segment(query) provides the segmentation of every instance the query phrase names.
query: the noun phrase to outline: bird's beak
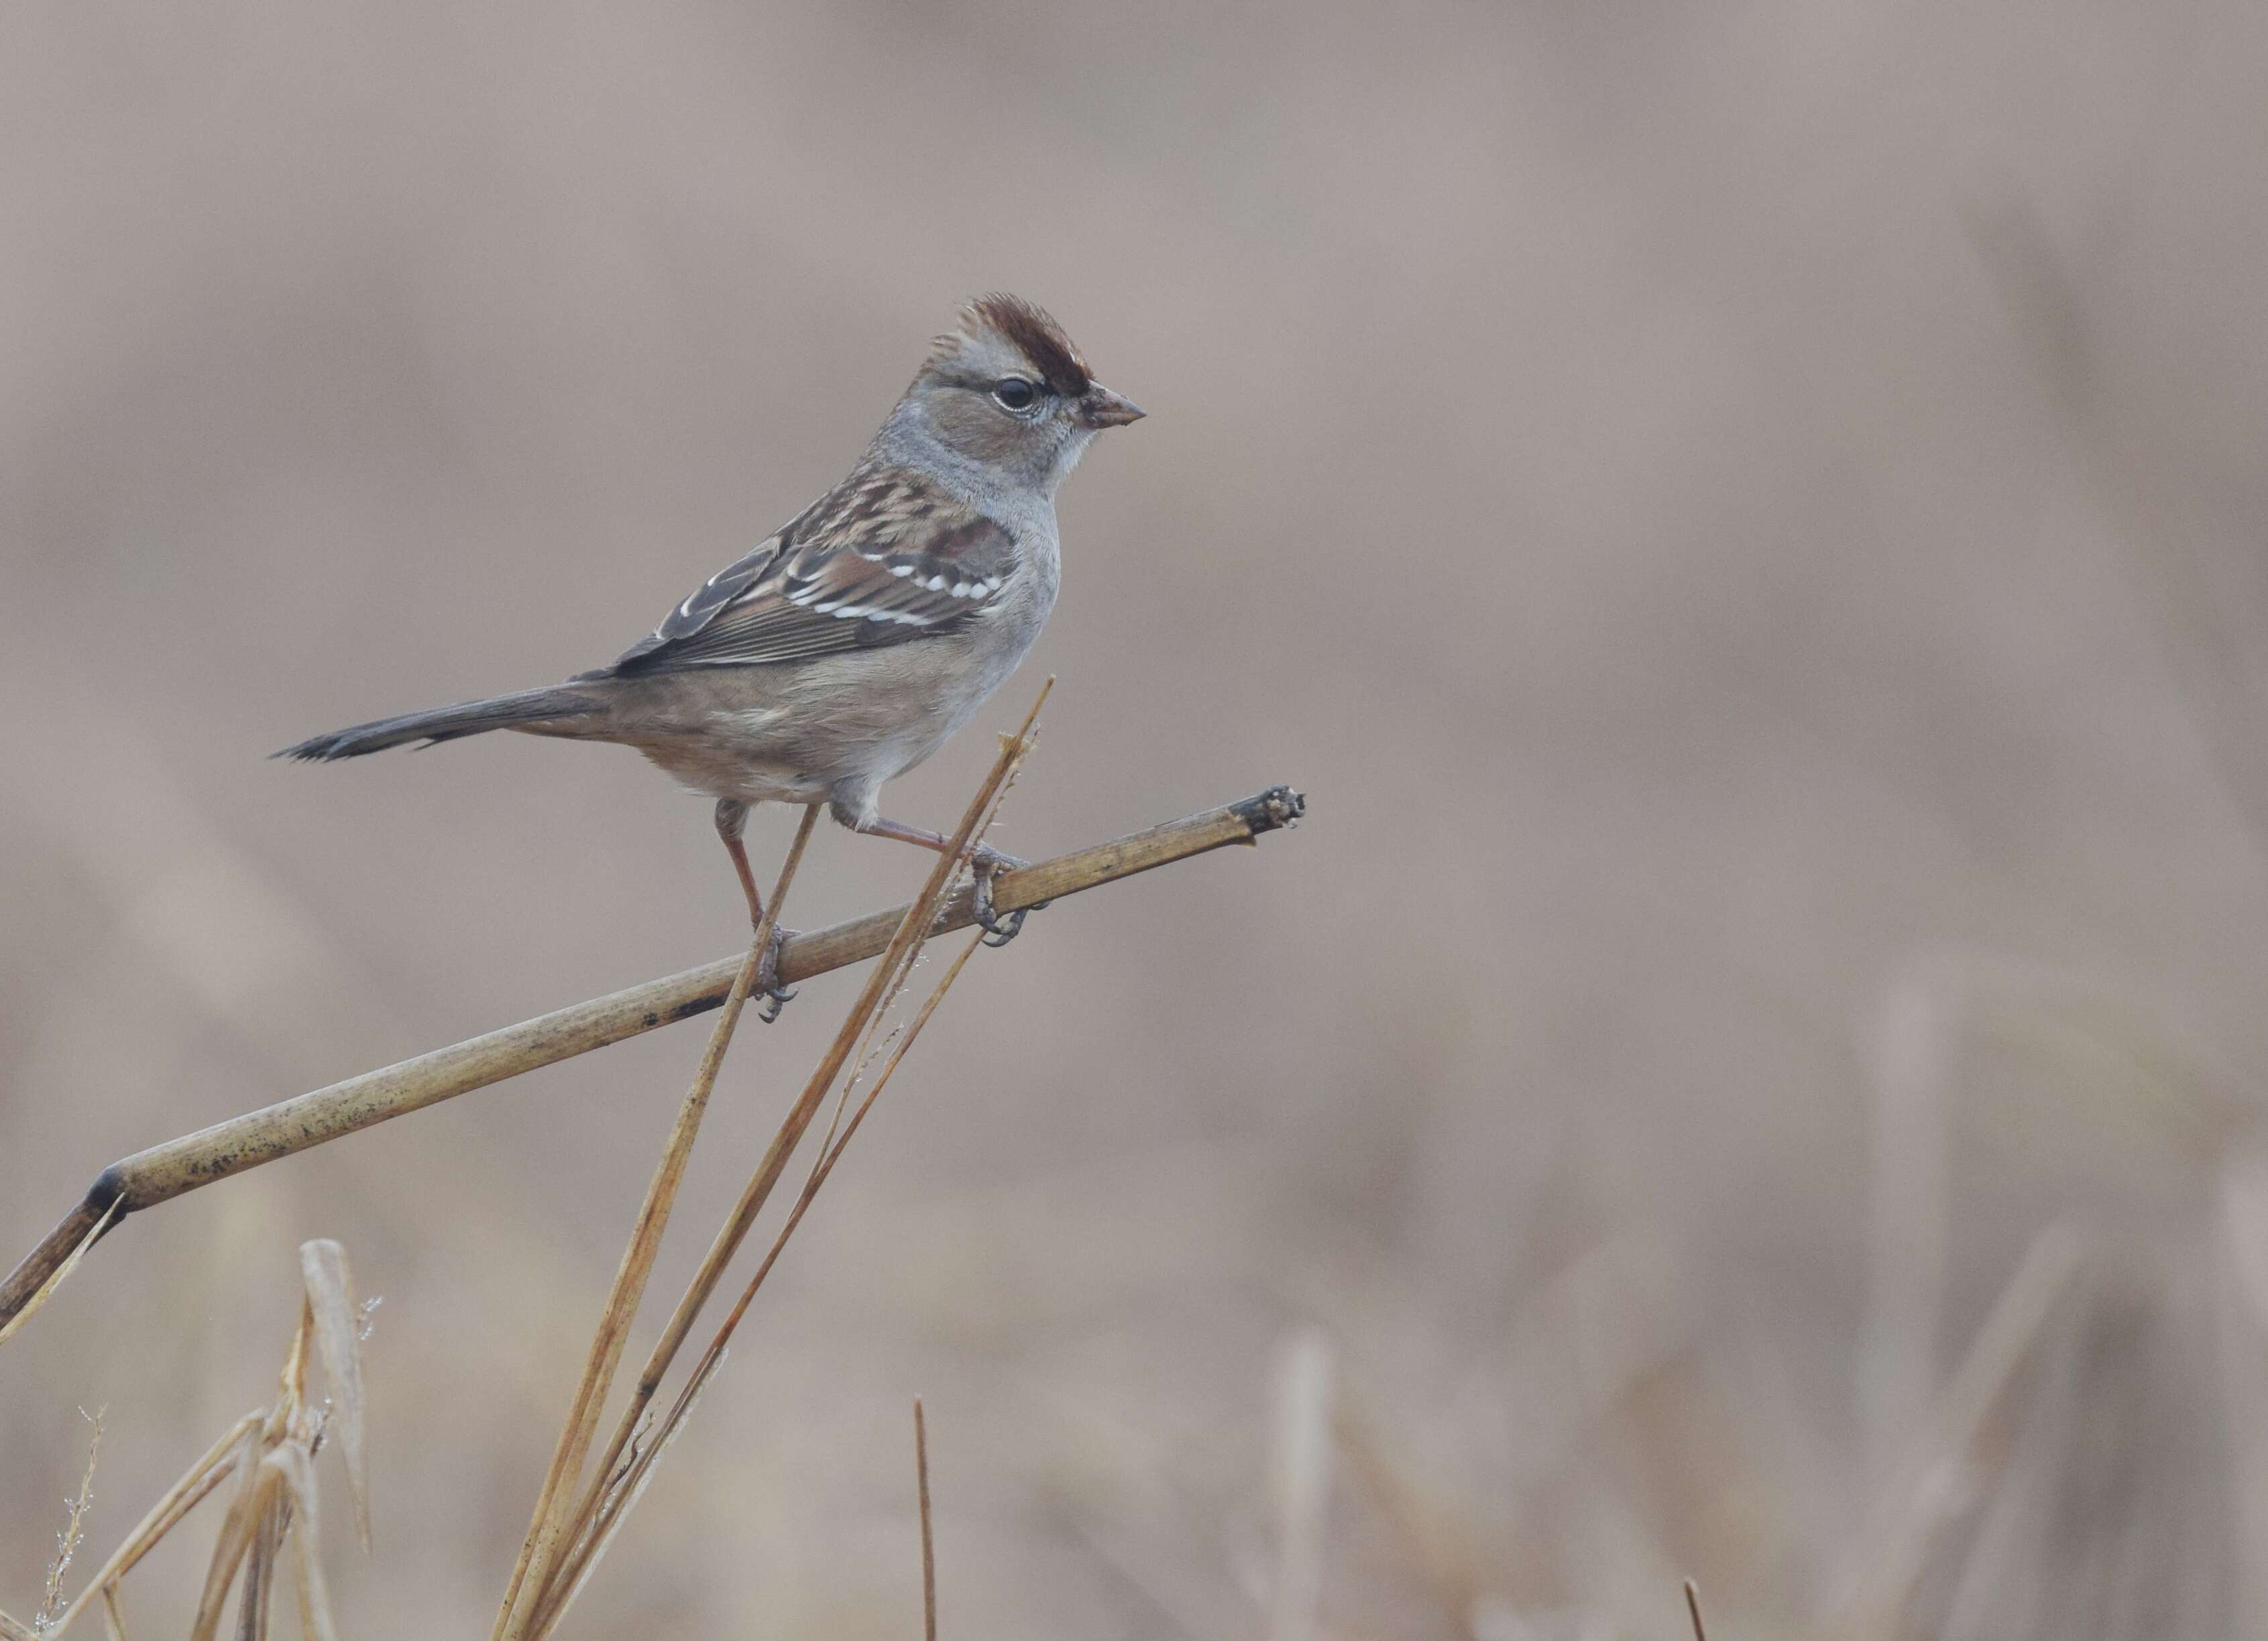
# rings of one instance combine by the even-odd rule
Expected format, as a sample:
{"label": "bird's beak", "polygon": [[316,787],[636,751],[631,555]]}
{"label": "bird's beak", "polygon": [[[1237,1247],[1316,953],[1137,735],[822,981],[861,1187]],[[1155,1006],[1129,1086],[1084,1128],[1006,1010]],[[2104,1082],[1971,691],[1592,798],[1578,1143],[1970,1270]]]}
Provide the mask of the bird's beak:
{"label": "bird's beak", "polygon": [[1096,430],[1128,424],[1143,417],[1145,413],[1130,401],[1098,383],[1090,385],[1079,400],[1079,416],[1084,425]]}

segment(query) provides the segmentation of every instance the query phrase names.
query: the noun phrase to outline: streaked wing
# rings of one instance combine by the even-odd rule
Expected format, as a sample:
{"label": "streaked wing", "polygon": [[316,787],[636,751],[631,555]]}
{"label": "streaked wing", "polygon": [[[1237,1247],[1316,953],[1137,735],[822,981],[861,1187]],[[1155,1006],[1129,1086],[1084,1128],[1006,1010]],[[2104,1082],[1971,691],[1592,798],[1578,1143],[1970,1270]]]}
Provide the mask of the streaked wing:
{"label": "streaked wing", "polygon": [[615,663],[615,674],[634,675],[696,667],[761,665],[902,642],[942,631],[981,610],[999,595],[1014,564],[1014,540],[1007,529],[917,475],[887,469],[860,472],[758,548],[711,578]]}

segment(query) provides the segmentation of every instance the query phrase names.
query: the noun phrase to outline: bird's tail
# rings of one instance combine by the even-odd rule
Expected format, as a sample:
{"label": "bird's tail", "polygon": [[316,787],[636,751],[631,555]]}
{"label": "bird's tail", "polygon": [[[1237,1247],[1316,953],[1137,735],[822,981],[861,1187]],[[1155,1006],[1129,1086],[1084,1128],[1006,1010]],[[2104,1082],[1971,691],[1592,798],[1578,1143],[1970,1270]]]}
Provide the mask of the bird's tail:
{"label": "bird's tail", "polygon": [[331,761],[361,755],[413,742],[431,744],[505,728],[569,727],[573,720],[602,717],[606,705],[589,695],[552,686],[382,719],[320,735],[277,752],[274,756],[303,761]]}

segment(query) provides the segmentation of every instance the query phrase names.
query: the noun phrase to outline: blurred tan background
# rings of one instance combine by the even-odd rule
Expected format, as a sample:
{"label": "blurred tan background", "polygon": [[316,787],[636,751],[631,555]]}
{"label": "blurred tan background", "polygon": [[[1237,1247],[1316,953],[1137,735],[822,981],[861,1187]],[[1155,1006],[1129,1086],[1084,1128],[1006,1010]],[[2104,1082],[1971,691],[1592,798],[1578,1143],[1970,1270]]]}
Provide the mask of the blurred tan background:
{"label": "blurred tan background", "polygon": [[[1278,1537],[1268,1485],[1278,1352],[1317,1328],[1343,1394],[1317,1633],[1353,1638],[1675,1637],[1692,1574],[1720,1635],[2268,1635],[2268,1191],[2256,1156],[2268,950],[2265,12],[2235,2],[1472,6],[364,5],[26,5],[0,26],[0,1265],[30,1245],[114,1156],[304,1088],[732,950],[742,912],[706,813],[628,753],[504,738],[326,769],[262,761],[309,732],[595,666],[842,472],[961,298],[997,285],[1046,302],[1150,420],[1101,444],[1064,491],[1065,593],[1039,653],[967,738],[895,789],[894,813],[945,820],[1043,675],[1061,681],[1000,841],[1038,857],[1291,780],[1313,797],[1298,833],[1064,902],[975,968],[850,1156],[573,1623],[578,1635],[906,1637],[920,1621],[908,1399],[928,1397],[947,1635],[1239,1637],[1266,1631]],[[656,1033],[129,1220],[0,1358],[0,1608],[31,1608],[96,1406],[109,1409],[85,1571],[211,1437],[268,1394],[293,1314],[297,1241],[337,1235],[374,1293],[375,1559],[331,1515],[328,1561],[350,1635],[478,1635],[489,1619],[644,1176],[700,1047],[698,1027]],[[680,1279],[850,994],[831,979],[730,1062],[660,1280]],[[903,898],[923,860],[826,829],[791,911],[806,927]],[[162,1635],[188,1610],[209,1524],[136,1573],[129,1610]]]}

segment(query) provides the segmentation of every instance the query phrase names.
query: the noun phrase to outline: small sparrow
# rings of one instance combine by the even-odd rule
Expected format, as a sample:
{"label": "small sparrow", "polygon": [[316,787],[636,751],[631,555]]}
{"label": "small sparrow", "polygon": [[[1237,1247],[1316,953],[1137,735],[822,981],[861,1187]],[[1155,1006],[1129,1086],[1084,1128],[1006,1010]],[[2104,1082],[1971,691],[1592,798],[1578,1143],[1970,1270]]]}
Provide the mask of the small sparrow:
{"label": "small sparrow", "polygon": [[[1055,320],[1027,300],[997,293],[973,302],[942,337],[850,474],[815,504],[701,586],[611,665],[551,686],[371,722],[306,740],[276,756],[331,762],[412,742],[435,743],[496,730],[630,745],[687,786],[716,798],[715,820],[757,923],[762,908],[741,839],[749,807],[765,801],[826,805],[850,828],[942,851],[945,836],[880,814],[876,800],[883,783],[921,762],[973,717],[1031,649],[1055,602],[1060,572],[1055,492],[1101,430],[1137,421],[1144,412],[1094,379],[1081,355]],[[975,859],[979,919],[1001,941],[1017,926],[990,913],[990,877],[1013,859],[981,846]],[[777,1012],[776,939],[761,979]]]}

